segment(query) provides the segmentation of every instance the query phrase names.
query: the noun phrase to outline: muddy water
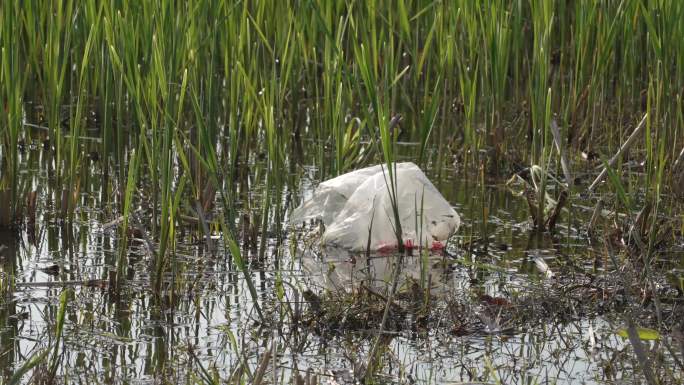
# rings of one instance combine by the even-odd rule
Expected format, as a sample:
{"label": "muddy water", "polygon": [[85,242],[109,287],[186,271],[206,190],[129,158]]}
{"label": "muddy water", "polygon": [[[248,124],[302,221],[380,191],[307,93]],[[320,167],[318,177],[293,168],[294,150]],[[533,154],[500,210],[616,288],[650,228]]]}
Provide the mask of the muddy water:
{"label": "muddy water", "polygon": [[[297,372],[314,374],[321,381],[353,382],[353,373],[367,362],[376,326],[370,325],[323,331],[312,317],[303,293],[308,289],[324,300],[327,292],[353,296],[363,284],[382,296],[391,280],[396,255],[350,255],[341,251],[319,249],[296,234],[288,233],[279,246],[274,233],[269,235],[266,257],[262,260],[247,252],[261,310],[268,322],[260,321],[243,275],[220,246],[212,253],[193,227],[179,228],[174,262],[175,278],[169,275],[164,296],[153,294],[150,273],[150,254],[146,242],[133,242],[127,252],[129,267],[126,288],[114,294],[108,284],[120,249],[117,228],[109,223],[116,218],[116,195],[103,177],[101,163],[89,162],[79,207],[73,224],[60,220],[53,206],[57,195],[51,187],[52,166],[49,155],[37,142],[22,155],[22,178],[39,192],[35,225],[25,225],[19,233],[0,233],[0,279],[4,293],[0,308],[0,370],[6,379],[34,355],[52,346],[60,293],[70,289],[63,336],[58,348],[58,379],[70,383],[173,383],[202,382],[205,376],[217,376],[226,381],[240,371],[254,373],[268,348],[275,352],[267,369],[268,382],[289,382]],[[415,318],[408,317],[393,325],[383,364],[376,378],[385,383],[597,383],[631,381],[637,365],[627,341],[615,334],[624,321],[618,308],[582,305],[582,294],[564,302],[551,300],[564,287],[602,275],[605,253],[590,243],[583,230],[590,213],[576,207],[564,214],[553,236],[531,232],[525,200],[512,194],[500,178],[466,178],[466,173],[449,162],[441,167],[432,166],[427,173],[460,214],[464,224],[444,253],[403,257],[400,291],[411,282],[429,281],[431,298],[427,327],[417,327]],[[289,186],[298,198],[317,182],[301,174],[297,186]],[[33,369],[34,379],[47,374],[50,357]],[[143,222],[150,214],[144,206],[138,214]],[[403,157],[410,161],[413,149],[408,145]],[[540,259],[549,269],[540,269]]]}

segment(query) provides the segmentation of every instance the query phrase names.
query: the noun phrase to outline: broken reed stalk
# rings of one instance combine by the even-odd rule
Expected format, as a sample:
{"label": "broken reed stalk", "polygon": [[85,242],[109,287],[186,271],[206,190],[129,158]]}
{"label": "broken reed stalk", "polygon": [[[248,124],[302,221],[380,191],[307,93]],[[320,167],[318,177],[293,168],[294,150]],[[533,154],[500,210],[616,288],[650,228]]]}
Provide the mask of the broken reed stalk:
{"label": "broken reed stalk", "polygon": [[677,170],[676,169],[681,165],[684,164],[684,147],[683,147],[673,165],[673,169]]}
{"label": "broken reed stalk", "polygon": [[636,243],[639,248],[640,252],[644,255],[648,253],[647,246],[642,239],[642,235],[648,237],[647,231],[648,221],[651,213],[652,207],[652,203],[647,200],[644,205],[644,207],[638,212],[637,216],[629,230],[629,237]]}
{"label": "broken reed stalk", "polygon": [[598,220],[601,215],[603,209],[604,203],[603,199],[599,199],[595,207],[588,225],[587,228],[587,232],[588,232],[590,236],[594,234],[594,230],[597,222]]}
{"label": "broken reed stalk", "polygon": [[675,161],[671,170],[671,188],[674,195],[684,199],[684,149],[683,147]]}
{"label": "broken reed stalk", "polygon": [[258,385],[262,383],[265,374],[271,360],[272,354],[275,347],[275,341],[271,344],[271,348],[266,350],[263,355],[260,361],[254,376],[253,383],[254,385]]}
{"label": "broken reed stalk", "polygon": [[543,212],[539,207],[543,207],[543,203],[539,203],[537,199],[536,194],[534,190],[529,188],[525,188],[524,194],[532,220],[535,229],[540,231],[544,231],[545,227],[545,221],[544,217]]}
{"label": "broken reed stalk", "polygon": [[551,120],[550,126],[553,138],[555,145],[560,157],[561,165],[563,172],[565,176],[568,189],[570,189],[573,183],[573,180],[566,154],[562,146],[561,135],[560,130],[555,120]]}
{"label": "broken reed stalk", "polygon": [[556,223],[562,209],[565,205],[568,197],[568,193],[566,190],[562,190],[559,198],[551,214],[546,221],[546,227],[551,233],[555,228]]}
{"label": "broken reed stalk", "polygon": [[[629,149],[636,140],[645,126],[646,121],[649,113],[646,113],[641,120],[637,126],[629,137],[623,144],[618,151],[608,162],[608,167],[613,167],[623,154],[625,152]],[[604,167],[600,173],[588,188],[588,192],[592,192],[608,173],[608,168]]]}

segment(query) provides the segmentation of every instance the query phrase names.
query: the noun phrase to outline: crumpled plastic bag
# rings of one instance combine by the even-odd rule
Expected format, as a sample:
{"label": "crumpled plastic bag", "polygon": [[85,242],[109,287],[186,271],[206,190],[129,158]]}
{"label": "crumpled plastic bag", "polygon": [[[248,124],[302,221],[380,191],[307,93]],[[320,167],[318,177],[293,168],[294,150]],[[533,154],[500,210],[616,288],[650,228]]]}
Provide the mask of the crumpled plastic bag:
{"label": "crumpled plastic bag", "polygon": [[[321,219],[326,229],[321,238],[321,245],[339,247],[355,251],[365,250],[370,245],[370,250],[382,250],[398,246],[394,227],[394,216],[388,187],[389,175],[385,165],[376,165],[348,173],[320,183],[311,197],[293,211],[290,216],[290,224],[312,219]],[[397,197],[403,244],[408,247],[419,247],[442,248],[449,237],[457,230],[460,224],[460,217],[429,180],[418,166],[410,162],[396,163]]]}

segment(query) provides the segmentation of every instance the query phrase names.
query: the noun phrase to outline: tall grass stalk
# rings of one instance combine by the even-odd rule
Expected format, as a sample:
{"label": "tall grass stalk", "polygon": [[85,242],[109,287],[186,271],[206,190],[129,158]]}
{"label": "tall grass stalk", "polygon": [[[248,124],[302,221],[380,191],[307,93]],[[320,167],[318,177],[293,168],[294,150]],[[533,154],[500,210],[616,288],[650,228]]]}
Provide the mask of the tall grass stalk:
{"label": "tall grass stalk", "polygon": [[0,198],[2,202],[2,208],[0,208],[0,228],[12,225],[16,219],[20,198],[18,188],[19,184],[18,173],[19,169],[18,144],[22,129],[23,103],[23,96],[26,83],[26,77],[21,58],[21,40],[11,38],[18,35],[20,26],[13,17],[13,11],[17,12],[19,5],[1,7],[0,12],[1,30],[0,41],[0,106],[3,110],[0,114],[0,125],[2,129],[0,135]]}
{"label": "tall grass stalk", "polygon": [[128,234],[131,212],[133,205],[134,194],[139,177],[140,169],[140,156],[139,158],[140,146],[138,149],[133,151],[130,156],[128,163],[127,179],[123,201],[123,220],[120,229],[120,239],[119,252],[116,265],[116,291],[120,291],[125,283],[125,275],[127,267],[128,245]]}

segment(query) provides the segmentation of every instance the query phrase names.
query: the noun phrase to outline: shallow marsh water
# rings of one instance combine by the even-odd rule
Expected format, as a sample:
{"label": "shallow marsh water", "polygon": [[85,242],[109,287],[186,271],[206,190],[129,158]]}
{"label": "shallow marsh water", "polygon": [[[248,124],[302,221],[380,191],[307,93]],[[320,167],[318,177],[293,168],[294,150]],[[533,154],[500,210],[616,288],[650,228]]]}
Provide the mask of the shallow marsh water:
{"label": "shallow marsh water", "polygon": [[[266,324],[259,320],[245,280],[228,253],[219,246],[213,252],[192,225],[178,226],[173,280],[169,274],[163,296],[154,295],[151,280],[149,246],[146,240],[133,241],[128,254],[129,272],[124,290],[113,294],[108,284],[119,249],[112,199],[98,162],[88,162],[88,177],[73,224],[57,219],[51,194],[49,153],[36,141],[22,156],[21,170],[24,180],[40,191],[35,226],[24,226],[18,237],[6,231],[0,239],[3,283],[9,290],[0,307],[0,367],[5,378],[54,340],[54,324],[61,292],[71,287],[60,351],[59,381],[71,383],[170,383],[201,382],[212,376],[228,381],[238,368],[254,373],[268,350],[275,352],[267,371],[268,382],[290,382],[297,375],[314,374],[320,383],[354,383],[354,374],[366,363],[378,325],[354,312],[354,296],[362,287],[384,299],[398,255],[351,255],[341,251],[319,249],[302,233],[286,226],[283,240],[271,231],[267,236],[267,253],[263,259],[244,246]],[[434,166],[426,171],[440,191],[461,215],[464,225],[452,239],[446,252],[424,256],[419,253],[403,257],[398,296],[410,292],[411,285],[429,276],[430,289],[428,309],[396,318],[386,332],[389,338],[377,380],[388,383],[444,384],[470,382],[514,384],[631,382],[639,376],[634,372],[638,364],[627,341],[615,333],[624,325],[621,307],[599,293],[605,253],[592,247],[583,227],[591,213],[578,208],[593,201],[572,203],[553,236],[532,232],[525,201],[504,186],[505,178],[479,179],[447,162],[437,173]],[[297,203],[316,183],[316,167],[305,167],[285,196]],[[329,321],[322,315],[318,321],[305,292],[314,292],[313,300],[341,301],[326,305],[337,309],[342,320],[335,326],[316,324]],[[585,284],[593,289],[578,294],[563,291],[566,287]],[[535,260],[544,260],[555,277],[541,273]],[[410,159],[413,147],[406,144],[404,158]],[[143,207],[135,215],[150,216],[149,210]],[[254,202],[240,203],[255,210]],[[681,258],[680,248],[669,250]]]}
{"label": "shallow marsh water", "polygon": [[[457,384],[616,383],[683,384],[684,362],[684,103],[684,1],[390,1],[306,0],[284,1],[126,1],[22,0],[0,4],[0,227],[12,229],[0,232],[0,384],[11,383],[384,383]],[[288,214],[320,181],[353,169],[394,160],[418,163],[461,215],[464,224],[442,255],[353,255],[317,248],[308,234],[317,227],[288,228]],[[544,229],[543,184],[526,195],[513,175],[534,176],[537,168],[553,188],[551,173],[570,186],[554,232],[536,233],[529,219]],[[587,187],[609,158],[613,170],[592,194]]]}

